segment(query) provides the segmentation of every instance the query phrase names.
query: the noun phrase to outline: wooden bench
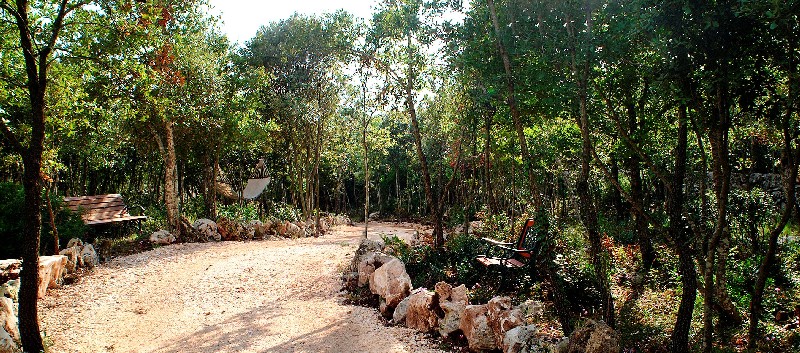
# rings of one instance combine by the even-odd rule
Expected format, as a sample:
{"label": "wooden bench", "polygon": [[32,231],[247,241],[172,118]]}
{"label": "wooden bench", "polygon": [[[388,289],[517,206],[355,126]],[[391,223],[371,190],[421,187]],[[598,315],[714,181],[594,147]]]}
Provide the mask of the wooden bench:
{"label": "wooden bench", "polygon": [[128,209],[123,200],[121,194],[108,194],[105,195],[65,197],[64,201],[69,209],[80,214],[86,225],[94,225],[118,222],[131,221],[137,221],[148,218],[145,216],[133,216],[129,214]]}
{"label": "wooden bench", "polygon": [[488,244],[493,249],[500,252],[499,256],[479,255],[476,259],[479,263],[486,267],[500,266],[510,268],[519,268],[525,266],[538,250],[540,243],[531,233],[533,229],[534,219],[527,219],[516,243],[510,242],[502,242],[488,238],[481,239]]}

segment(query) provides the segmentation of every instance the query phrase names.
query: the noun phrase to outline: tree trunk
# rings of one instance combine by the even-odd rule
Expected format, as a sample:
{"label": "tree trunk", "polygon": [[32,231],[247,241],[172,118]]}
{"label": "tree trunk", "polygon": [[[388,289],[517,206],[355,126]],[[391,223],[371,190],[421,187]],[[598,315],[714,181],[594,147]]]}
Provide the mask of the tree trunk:
{"label": "tree trunk", "polygon": [[45,192],[45,200],[48,213],[50,226],[54,241],[54,251],[53,255],[58,255],[60,250],[59,240],[59,236],[58,231],[56,225],[55,214],[53,210],[50,194],[49,185],[43,188]]}
{"label": "tree trunk", "polygon": [[716,268],[716,289],[714,294],[716,299],[715,306],[716,311],[720,314],[719,325],[725,327],[737,327],[743,323],[743,319],[739,311],[734,304],[728,292],[727,281],[727,260],[730,250],[730,243],[729,234],[720,241],[717,254],[718,262]]}
{"label": "tree trunk", "polygon": [[715,111],[709,137],[712,153],[712,167],[713,179],[716,197],[716,217],[714,231],[706,240],[704,245],[704,283],[705,293],[704,297],[703,332],[703,352],[711,353],[713,342],[713,311],[716,291],[715,286],[715,272],[717,248],[721,240],[726,236],[727,220],[727,208],[731,169],[729,159],[729,145],[728,138],[730,123],[726,96],[727,90],[722,84],[718,84]]}
{"label": "tree trunk", "polygon": [[527,175],[531,194],[533,198],[535,208],[538,209],[542,207],[542,203],[540,187],[536,181],[532,166],[532,162],[524,132],[521,116],[515,95],[515,84],[510,56],[502,40],[499,21],[497,15],[494,0],[487,0],[487,4],[489,8],[492,23],[494,28],[496,39],[496,44],[502,60],[505,73],[508,96],[507,100],[517,135],[523,161]]}
{"label": "tree trunk", "polygon": [[315,160],[314,169],[314,195],[315,199],[314,202],[315,224],[315,237],[319,237],[321,235],[320,218],[320,175],[319,171],[320,159],[320,146],[323,142],[322,135],[322,127],[323,119],[321,114],[317,123],[317,131],[316,135],[314,159]]}
{"label": "tree trunk", "polygon": [[368,153],[367,134],[368,124],[365,124],[363,129],[362,136],[362,143],[364,150],[364,164],[365,184],[364,188],[365,192],[364,219],[364,231],[363,235],[365,239],[368,238],[369,209],[369,196],[370,192],[369,187],[370,181],[368,163],[369,162]]}
{"label": "tree trunk", "polygon": [[[436,247],[440,247],[444,245],[443,229],[441,213],[437,203],[435,202],[427,158],[422,149],[422,140],[414,100],[414,84],[415,76],[413,67],[410,62],[408,66],[407,81],[405,86],[406,96],[406,105],[411,121],[412,132],[414,139],[416,153],[420,161],[420,165],[423,176],[423,183],[427,207],[433,219],[434,225],[433,235]],[[407,37],[407,47],[410,51],[411,45],[411,38],[410,33]]]}
{"label": "tree trunk", "polygon": [[[648,223],[644,216],[639,214],[632,208],[630,212],[635,224],[637,240],[642,257],[642,265],[641,270],[642,274],[648,273],[651,269],[656,256],[652,243],[648,229]],[[628,177],[630,181],[630,193],[633,200],[643,200],[644,195],[641,174],[641,165],[638,153],[632,152],[627,161]],[[630,103],[627,108],[628,114],[628,129],[629,136],[636,136],[639,124],[634,105]]]}
{"label": "tree trunk", "polygon": [[165,125],[164,163],[165,161],[164,198],[167,215],[167,221],[171,231],[176,233],[180,239],[180,230],[179,223],[180,219],[178,195],[177,174],[177,162],[174,139],[174,123],[170,120],[166,120]]}
{"label": "tree trunk", "polygon": [[[41,219],[41,180],[40,176],[42,151],[41,147],[36,151],[30,151],[24,161],[24,176],[23,180],[25,204],[24,209],[24,222],[26,226],[24,232],[24,239],[22,255],[23,266],[20,274],[21,284],[19,296],[19,328],[21,336],[21,340],[26,352],[38,352],[43,350],[43,346],[40,331],[37,307],[38,295],[39,273],[38,262],[40,241]],[[30,145],[35,148],[35,142]]]}
{"label": "tree trunk", "polygon": [[667,202],[669,221],[669,237],[674,240],[679,259],[679,271],[683,292],[672,334],[670,338],[671,352],[676,353],[689,352],[689,335],[697,290],[697,276],[691,246],[691,239],[685,228],[682,212],[684,195],[683,189],[686,171],[688,131],[686,106],[682,104],[679,108],[679,118],[678,139],[675,152],[675,163],[674,174],[671,186],[672,191],[668,196]]}
{"label": "tree trunk", "polygon": [[213,220],[217,220],[216,199],[216,173],[218,161],[216,149],[214,153],[209,153],[204,157],[203,180],[203,189],[204,203],[206,216]]}
{"label": "tree trunk", "polygon": [[[588,116],[588,86],[590,71],[590,58],[585,58],[583,63],[579,66],[575,53],[578,48],[573,48],[571,58],[571,67],[573,74],[578,80],[577,84],[578,88],[577,97],[579,108],[579,115],[575,118],[581,132],[582,145],[581,162],[581,170],[577,181],[576,190],[578,197],[581,220],[585,227],[588,240],[590,244],[589,249],[589,255],[591,259],[594,271],[594,279],[602,299],[601,310],[604,321],[611,327],[615,327],[615,315],[614,304],[608,277],[608,264],[603,250],[602,241],[598,226],[597,211],[593,202],[589,184],[593,146],[589,129]],[[586,31],[591,39],[592,31],[592,8],[586,7]],[[572,38],[577,39],[573,26],[568,24],[567,29]]]}
{"label": "tree trunk", "polygon": [[592,260],[595,280],[603,300],[602,307],[603,318],[609,326],[615,327],[615,316],[613,299],[608,281],[607,261],[603,249],[601,236],[598,228],[597,211],[593,202],[589,185],[591,153],[593,147],[590,136],[588,123],[586,85],[585,81],[581,84],[579,101],[580,107],[580,115],[577,120],[581,133],[583,150],[581,156],[581,170],[576,188],[578,195],[581,220],[585,227],[590,245],[589,250],[589,256]]}
{"label": "tree trunk", "polygon": [[485,123],[485,135],[484,158],[484,164],[485,182],[484,186],[486,194],[486,199],[491,213],[494,214],[498,211],[497,202],[493,190],[493,186],[491,182],[491,133],[492,121],[494,113],[493,107],[486,112]]}
{"label": "tree trunk", "polygon": [[792,117],[794,113],[794,84],[795,75],[793,61],[791,61],[789,101],[782,122],[783,144],[781,159],[783,189],[786,202],[779,222],[770,232],[767,249],[758,270],[749,309],[750,319],[748,330],[748,349],[755,349],[759,337],[758,326],[761,318],[763,297],[767,279],[772,275],[770,269],[775,260],[778,247],[778,238],[788,223],[797,204],[796,191],[798,172],[798,161],[800,161],[800,149],[793,147],[794,135],[792,128]]}

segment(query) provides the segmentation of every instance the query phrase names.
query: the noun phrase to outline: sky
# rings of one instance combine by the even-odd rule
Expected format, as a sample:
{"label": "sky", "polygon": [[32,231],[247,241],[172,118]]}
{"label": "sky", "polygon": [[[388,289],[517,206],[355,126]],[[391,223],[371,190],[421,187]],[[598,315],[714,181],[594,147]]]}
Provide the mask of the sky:
{"label": "sky", "polygon": [[211,13],[221,15],[223,23],[222,28],[232,42],[238,42],[242,44],[253,37],[260,27],[274,21],[288,18],[295,12],[308,15],[313,14],[319,14],[336,11],[338,9],[344,9],[356,17],[365,18],[371,17],[371,8],[377,0],[245,0],[209,0],[212,7]]}

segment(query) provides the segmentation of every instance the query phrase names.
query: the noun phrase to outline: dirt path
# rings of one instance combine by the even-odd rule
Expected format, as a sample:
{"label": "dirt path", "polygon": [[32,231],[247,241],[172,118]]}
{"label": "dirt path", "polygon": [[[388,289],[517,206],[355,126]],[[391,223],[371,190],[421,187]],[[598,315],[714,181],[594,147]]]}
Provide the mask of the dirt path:
{"label": "dirt path", "polygon": [[[385,327],[375,309],[343,305],[339,275],[352,257],[364,227],[338,227],[324,237],[295,240],[177,244],[130,256],[115,259],[99,268],[76,284],[54,290],[40,302],[42,326],[53,343],[51,352],[435,352],[433,345],[414,331],[400,327]],[[414,229],[387,224],[375,224],[371,229],[370,238],[380,238],[381,233],[409,237]]]}

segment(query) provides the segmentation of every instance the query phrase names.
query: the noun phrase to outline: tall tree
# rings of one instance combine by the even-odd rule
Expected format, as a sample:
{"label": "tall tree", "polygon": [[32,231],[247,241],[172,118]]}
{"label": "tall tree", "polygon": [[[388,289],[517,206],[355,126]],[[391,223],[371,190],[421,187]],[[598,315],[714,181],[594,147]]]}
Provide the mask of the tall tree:
{"label": "tall tree", "polygon": [[59,38],[63,33],[69,17],[77,10],[81,9],[88,2],[62,0],[54,4],[46,1],[30,3],[26,0],[18,0],[13,3],[5,0],[0,3],[3,14],[3,25],[12,24],[18,37],[16,47],[25,65],[19,69],[25,72],[24,85],[26,92],[26,106],[18,109],[0,109],[6,116],[0,117],[0,129],[7,140],[22,157],[24,168],[23,182],[25,198],[25,238],[22,257],[24,265],[21,274],[19,317],[19,325],[22,343],[26,351],[37,352],[44,350],[39,325],[37,306],[39,277],[38,260],[41,228],[42,184],[41,174],[45,135],[45,127],[48,111],[46,100],[48,89],[50,66],[58,48]]}

